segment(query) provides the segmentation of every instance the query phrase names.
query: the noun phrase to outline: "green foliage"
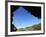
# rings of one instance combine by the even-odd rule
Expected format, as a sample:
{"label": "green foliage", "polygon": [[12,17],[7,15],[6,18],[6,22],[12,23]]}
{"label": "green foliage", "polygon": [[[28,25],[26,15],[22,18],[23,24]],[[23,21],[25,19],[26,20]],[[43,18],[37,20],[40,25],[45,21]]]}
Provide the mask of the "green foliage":
{"label": "green foliage", "polygon": [[37,24],[35,25],[23,28],[18,29],[17,31],[30,31],[41,30],[41,24]]}
{"label": "green foliage", "polygon": [[41,24],[37,24],[39,25],[35,25],[28,27],[26,27],[27,31],[28,29],[31,30],[29,29],[34,30],[41,30]]}
{"label": "green foliage", "polygon": [[19,31],[25,31],[25,29],[24,28],[20,28],[20,29],[17,30]]}

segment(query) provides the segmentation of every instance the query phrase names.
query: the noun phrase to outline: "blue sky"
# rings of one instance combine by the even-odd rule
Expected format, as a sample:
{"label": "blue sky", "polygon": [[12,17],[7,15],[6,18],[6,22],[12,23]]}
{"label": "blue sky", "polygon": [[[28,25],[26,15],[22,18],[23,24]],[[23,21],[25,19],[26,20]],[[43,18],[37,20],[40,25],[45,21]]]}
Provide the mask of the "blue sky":
{"label": "blue sky", "polygon": [[29,13],[31,12],[29,12],[22,7],[19,7],[15,12],[14,10],[13,16],[14,14],[13,18],[13,22],[12,22],[15,26],[15,27],[19,29],[19,28],[23,28],[34,25],[35,24],[39,24],[41,20],[31,14]]}

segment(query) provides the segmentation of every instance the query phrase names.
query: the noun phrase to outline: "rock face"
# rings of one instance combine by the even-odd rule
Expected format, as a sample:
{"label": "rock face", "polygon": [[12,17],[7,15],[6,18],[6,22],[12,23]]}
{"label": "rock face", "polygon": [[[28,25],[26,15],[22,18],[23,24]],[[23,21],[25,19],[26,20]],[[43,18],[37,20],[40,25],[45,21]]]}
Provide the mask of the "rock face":
{"label": "rock face", "polygon": [[31,14],[38,18],[41,18],[41,7],[39,6],[11,6],[11,12],[13,12],[20,7],[22,7],[28,11],[33,13],[31,13]]}
{"label": "rock face", "polygon": [[11,33],[13,31],[17,31],[17,29],[12,23],[11,25]]}
{"label": "rock face", "polygon": [[12,25],[13,17],[12,19],[13,15],[12,10],[11,11],[11,30],[9,31],[14,32],[12,31],[17,31],[17,29],[14,25],[13,23]]}

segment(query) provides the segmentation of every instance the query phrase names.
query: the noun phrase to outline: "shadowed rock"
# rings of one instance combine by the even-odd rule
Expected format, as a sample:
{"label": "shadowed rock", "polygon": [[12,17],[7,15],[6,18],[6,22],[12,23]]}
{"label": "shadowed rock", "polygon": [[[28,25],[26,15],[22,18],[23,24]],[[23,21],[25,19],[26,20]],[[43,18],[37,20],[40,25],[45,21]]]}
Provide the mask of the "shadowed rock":
{"label": "shadowed rock", "polygon": [[13,31],[17,31],[17,29],[12,23],[11,25],[11,33]]}

